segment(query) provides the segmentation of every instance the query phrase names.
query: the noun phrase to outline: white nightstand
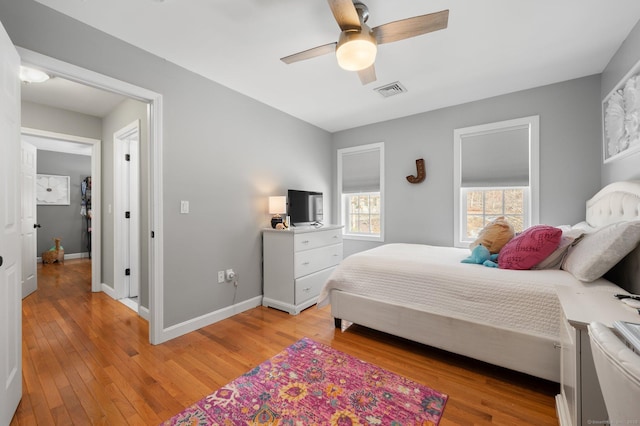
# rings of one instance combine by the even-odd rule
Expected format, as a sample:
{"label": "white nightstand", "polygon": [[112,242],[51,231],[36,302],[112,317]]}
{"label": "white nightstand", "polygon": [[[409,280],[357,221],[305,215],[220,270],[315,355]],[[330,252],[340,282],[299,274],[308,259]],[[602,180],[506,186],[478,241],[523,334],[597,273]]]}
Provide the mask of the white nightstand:
{"label": "white nightstand", "polygon": [[343,254],[342,233],[342,226],[333,226],[315,227],[298,227],[287,230],[263,229],[263,305],[282,310],[294,315],[316,303],[319,292],[335,267],[342,259]]}
{"label": "white nightstand", "polygon": [[640,322],[640,317],[636,310],[626,305],[612,295],[625,292],[613,284],[586,283],[580,288],[557,286],[557,292],[563,311],[561,327],[561,393],[556,396],[556,407],[561,426],[605,424],[608,418],[593,361],[587,327],[592,321],[601,322],[612,329],[614,321]]}

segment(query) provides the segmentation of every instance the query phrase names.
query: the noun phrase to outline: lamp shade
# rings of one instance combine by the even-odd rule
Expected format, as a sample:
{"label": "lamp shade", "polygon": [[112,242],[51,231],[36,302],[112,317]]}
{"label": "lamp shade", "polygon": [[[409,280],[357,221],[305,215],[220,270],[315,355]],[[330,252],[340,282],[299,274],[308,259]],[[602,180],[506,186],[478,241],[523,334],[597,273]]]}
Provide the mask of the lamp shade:
{"label": "lamp shade", "polygon": [[377,47],[375,38],[364,24],[361,31],[345,31],[341,33],[336,49],[336,56],[339,66],[344,69],[350,71],[359,71],[368,68],[374,63],[377,52]]}
{"label": "lamp shade", "polygon": [[269,214],[277,214],[286,213],[286,196],[269,196]]}

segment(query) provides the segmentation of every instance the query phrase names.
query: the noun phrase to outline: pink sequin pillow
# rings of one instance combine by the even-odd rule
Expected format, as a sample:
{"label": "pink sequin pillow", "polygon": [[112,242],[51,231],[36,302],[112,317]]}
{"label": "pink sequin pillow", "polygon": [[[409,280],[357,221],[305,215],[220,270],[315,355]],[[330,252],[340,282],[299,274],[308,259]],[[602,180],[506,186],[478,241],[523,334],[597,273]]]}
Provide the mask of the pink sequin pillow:
{"label": "pink sequin pillow", "polygon": [[550,254],[554,252],[559,245],[562,235],[561,229],[545,225],[536,225],[527,229],[509,241],[501,250],[498,257],[498,262],[499,268],[508,269],[526,270],[531,268],[547,258]]}

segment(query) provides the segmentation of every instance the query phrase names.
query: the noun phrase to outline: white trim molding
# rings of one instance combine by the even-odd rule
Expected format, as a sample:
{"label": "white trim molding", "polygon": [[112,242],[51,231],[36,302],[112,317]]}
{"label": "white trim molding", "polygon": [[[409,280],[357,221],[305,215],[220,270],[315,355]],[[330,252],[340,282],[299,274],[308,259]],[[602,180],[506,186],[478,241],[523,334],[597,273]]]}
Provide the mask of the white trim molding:
{"label": "white trim molding", "polygon": [[520,118],[462,128],[454,129],[454,157],[453,162],[454,174],[453,178],[454,192],[454,240],[453,245],[457,247],[468,247],[469,242],[464,239],[462,233],[463,226],[462,222],[463,218],[462,209],[464,205],[462,198],[462,139],[518,129],[527,129],[529,138],[528,142],[529,162],[529,189],[528,193],[529,199],[524,201],[528,209],[528,215],[525,219],[525,228],[539,223],[540,200],[539,193],[539,169],[540,165],[539,154],[539,115]]}
{"label": "white trim molding", "polygon": [[[378,142],[369,144],[337,149],[337,174],[336,197],[335,201],[338,220],[337,223],[343,225],[343,239],[384,242],[385,238],[385,174],[384,165],[385,161],[384,146],[384,142]],[[379,183],[380,205],[380,235],[373,235],[348,233],[348,228],[345,216],[345,208],[343,204],[343,156],[348,155],[371,152],[376,150],[379,154]]]}
{"label": "white trim molding", "polygon": [[102,145],[101,140],[31,128],[21,127],[21,134],[36,137],[82,144],[91,146],[91,163],[92,185],[92,217],[91,219],[93,232],[91,236],[92,270],[91,288],[93,292],[100,292],[102,271],[101,260],[101,249],[102,245],[101,240],[101,192],[102,184],[101,165],[102,161],[101,159]]}

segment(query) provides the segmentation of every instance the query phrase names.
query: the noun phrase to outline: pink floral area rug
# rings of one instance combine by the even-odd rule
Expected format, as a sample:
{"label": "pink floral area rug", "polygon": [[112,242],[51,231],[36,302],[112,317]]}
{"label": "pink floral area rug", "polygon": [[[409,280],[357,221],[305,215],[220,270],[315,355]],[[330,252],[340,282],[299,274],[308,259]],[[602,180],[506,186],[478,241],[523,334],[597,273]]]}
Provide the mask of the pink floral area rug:
{"label": "pink floral area rug", "polygon": [[448,396],[403,377],[307,338],[303,338],[280,353],[166,421],[163,425],[341,425],[438,425]]}

